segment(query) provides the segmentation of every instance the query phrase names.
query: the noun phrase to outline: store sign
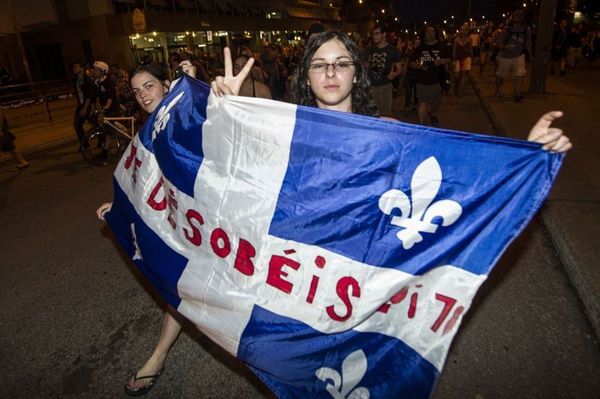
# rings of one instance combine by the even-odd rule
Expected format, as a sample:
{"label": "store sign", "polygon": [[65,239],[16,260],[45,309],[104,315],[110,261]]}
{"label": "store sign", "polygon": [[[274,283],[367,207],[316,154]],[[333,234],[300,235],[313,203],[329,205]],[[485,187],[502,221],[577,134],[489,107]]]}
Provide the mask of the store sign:
{"label": "store sign", "polygon": [[146,23],[144,11],[140,9],[136,8],[133,12],[132,17],[134,31],[138,33],[141,33],[146,31]]}

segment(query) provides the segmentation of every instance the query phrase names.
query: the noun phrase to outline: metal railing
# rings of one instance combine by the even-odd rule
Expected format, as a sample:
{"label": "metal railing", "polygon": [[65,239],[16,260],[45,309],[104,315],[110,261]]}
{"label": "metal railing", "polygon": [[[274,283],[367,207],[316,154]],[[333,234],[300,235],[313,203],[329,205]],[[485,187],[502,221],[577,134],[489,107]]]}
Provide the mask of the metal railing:
{"label": "metal railing", "polygon": [[[46,81],[4,86],[0,86],[0,107],[4,112],[18,108],[27,107],[29,112],[26,111],[17,113],[24,117],[30,117],[45,113],[49,121],[53,121],[52,110],[49,104],[54,101],[67,99],[73,96],[73,90],[71,82],[67,80],[54,80],[50,81]],[[73,107],[70,103],[68,107]]]}

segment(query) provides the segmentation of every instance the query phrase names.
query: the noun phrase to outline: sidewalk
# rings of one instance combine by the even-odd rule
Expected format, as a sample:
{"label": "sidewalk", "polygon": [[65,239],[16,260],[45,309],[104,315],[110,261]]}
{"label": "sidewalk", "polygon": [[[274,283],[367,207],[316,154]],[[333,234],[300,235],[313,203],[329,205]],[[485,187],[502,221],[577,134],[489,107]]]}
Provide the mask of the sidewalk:
{"label": "sidewalk", "polygon": [[[562,169],[541,213],[542,220],[556,251],[583,303],[587,315],[598,338],[600,337],[600,180],[597,175],[600,168],[600,123],[597,95],[600,91],[600,70],[584,69],[568,71],[566,76],[549,75],[547,81],[547,92],[543,94],[525,93],[525,100],[521,103],[515,103],[512,98],[513,85],[512,81],[505,82],[502,88],[503,98],[494,98],[495,84],[492,67],[488,67],[486,79],[480,79],[475,72],[473,82],[476,91],[498,134],[518,138],[526,138],[529,130],[541,115],[551,110],[562,110],[565,115],[554,124],[565,131],[572,140],[574,147],[566,156]],[[524,82],[524,89],[529,87],[529,75]]]}
{"label": "sidewalk", "polygon": [[[442,111],[450,109],[464,113],[457,118],[469,122],[470,130],[481,133],[491,133],[525,139],[530,129],[540,116],[549,110],[562,109],[566,115],[555,124],[566,132],[574,143],[574,148],[568,155],[552,191],[541,213],[543,223],[566,270],[583,303],[587,315],[599,339],[600,337],[600,181],[597,174],[600,169],[600,119],[595,94],[600,92],[600,70],[584,69],[568,73],[566,77],[548,76],[546,94],[526,94],[525,102],[515,103],[512,99],[512,81],[507,81],[503,88],[504,98],[496,99],[493,95],[495,89],[493,71],[491,65],[484,80],[474,74],[473,84],[480,101],[492,122],[473,119],[472,110],[477,97],[466,95],[460,98],[445,95],[440,118],[444,128],[459,129]],[[72,126],[72,108],[65,107],[62,111],[54,113],[54,122],[40,121],[12,129],[17,138],[17,148],[26,157],[49,148],[69,143],[76,149],[76,138]],[[0,167],[4,167],[14,161],[8,153],[0,156]],[[395,108],[398,113],[402,108],[403,97],[395,99]],[[400,119],[416,124],[416,114]],[[530,81],[526,80],[524,87],[528,87]]]}
{"label": "sidewalk", "polygon": [[[17,138],[15,143],[18,151],[26,158],[38,152],[54,147],[69,143],[73,144],[75,150],[77,141],[75,132],[72,126],[73,114],[75,107],[75,99],[67,99],[53,104],[52,117],[54,121],[49,121],[47,115],[44,111],[35,113],[35,115],[19,115],[15,118],[11,118],[11,113],[17,113],[21,114],[27,111],[22,109],[2,111],[7,116],[11,130]],[[15,162],[11,155],[6,153],[0,153],[0,168]]]}

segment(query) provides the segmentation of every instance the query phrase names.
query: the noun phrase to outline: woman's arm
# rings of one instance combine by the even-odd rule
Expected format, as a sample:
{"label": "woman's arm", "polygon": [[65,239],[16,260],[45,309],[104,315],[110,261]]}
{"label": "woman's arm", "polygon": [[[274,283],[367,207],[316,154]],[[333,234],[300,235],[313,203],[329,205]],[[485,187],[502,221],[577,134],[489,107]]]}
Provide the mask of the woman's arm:
{"label": "woman's arm", "polygon": [[112,206],[112,202],[107,202],[109,203],[104,203],[98,208],[96,212],[98,217],[101,221],[105,221],[105,214],[111,210]]}

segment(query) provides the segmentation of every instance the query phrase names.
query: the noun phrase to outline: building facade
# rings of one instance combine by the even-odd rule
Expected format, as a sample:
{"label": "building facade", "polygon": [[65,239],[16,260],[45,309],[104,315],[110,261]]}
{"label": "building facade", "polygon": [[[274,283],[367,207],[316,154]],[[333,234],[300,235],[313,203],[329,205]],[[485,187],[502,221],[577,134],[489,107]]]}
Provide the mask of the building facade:
{"label": "building facade", "polygon": [[[236,47],[244,44],[258,52],[264,44],[293,44],[304,38],[304,33],[311,24],[321,21],[326,27],[352,32],[357,26],[343,23],[340,14],[341,0],[277,0],[273,1],[253,0],[244,1],[172,0],[33,0],[19,3],[14,0],[7,0],[15,12],[0,14],[0,26],[5,28],[0,33],[0,64],[9,70],[15,83],[25,80],[24,52],[33,81],[63,79],[69,76],[72,62],[88,63],[98,59],[130,69],[143,58],[165,63],[172,52],[190,51],[197,54],[219,53],[224,45]],[[20,35],[23,46],[22,52],[17,44],[16,35]]]}

